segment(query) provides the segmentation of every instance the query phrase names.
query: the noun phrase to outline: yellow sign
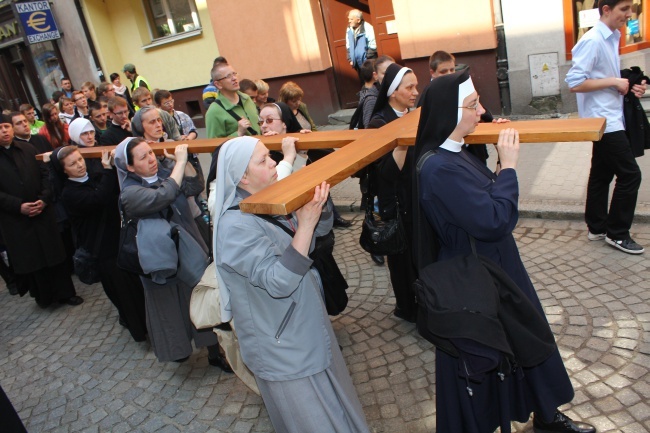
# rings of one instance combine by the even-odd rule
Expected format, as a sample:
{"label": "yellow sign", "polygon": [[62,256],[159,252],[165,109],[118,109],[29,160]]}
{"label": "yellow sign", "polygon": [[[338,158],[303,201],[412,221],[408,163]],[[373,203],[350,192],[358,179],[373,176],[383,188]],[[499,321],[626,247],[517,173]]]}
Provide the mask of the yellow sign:
{"label": "yellow sign", "polygon": [[0,25],[0,41],[7,38],[10,38],[17,35],[18,33],[17,21],[12,22],[14,23],[10,23],[4,24],[4,26]]}
{"label": "yellow sign", "polygon": [[550,69],[546,63],[544,63],[542,69],[543,72],[546,72],[550,70]]}
{"label": "yellow sign", "polygon": [[52,27],[48,24],[47,27],[41,27],[46,23],[47,13],[40,11],[36,12],[32,13],[26,23],[28,26],[38,32],[44,32],[48,31]]}

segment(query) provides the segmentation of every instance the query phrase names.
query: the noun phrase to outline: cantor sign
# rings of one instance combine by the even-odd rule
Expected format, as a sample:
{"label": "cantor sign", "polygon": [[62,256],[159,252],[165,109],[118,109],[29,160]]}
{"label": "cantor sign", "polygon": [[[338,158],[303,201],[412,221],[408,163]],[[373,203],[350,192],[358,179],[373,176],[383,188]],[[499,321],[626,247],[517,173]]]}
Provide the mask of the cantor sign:
{"label": "cantor sign", "polygon": [[36,1],[24,3],[15,3],[14,6],[17,14],[24,28],[27,41],[32,44],[60,38],[60,34],[53,17],[49,2],[47,1]]}

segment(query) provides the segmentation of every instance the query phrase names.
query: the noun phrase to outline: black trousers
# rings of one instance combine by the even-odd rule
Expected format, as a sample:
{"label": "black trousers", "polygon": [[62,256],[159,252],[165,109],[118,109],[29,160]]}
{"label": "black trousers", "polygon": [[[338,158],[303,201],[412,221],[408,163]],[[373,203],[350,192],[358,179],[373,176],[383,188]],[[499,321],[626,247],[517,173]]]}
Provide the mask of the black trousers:
{"label": "black trousers", "polygon": [[[593,143],[591,167],[588,183],[585,216],[585,220],[591,233],[607,233],[608,237],[615,240],[624,240],[630,237],[629,230],[633,221],[638,192],[641,182],[641,171],[632,153],[628,139],[623,130],[604,134],[601,140]],[[608,204],[609,186],[616,175],[614,191],[608,213]]]}
{"label": "black trousers", "polygon": [[[406,251],[400,254],[386,256],[389,273],[396,301],[396,307],[400,309],[406,314],[415,317],[417,309],[415,299],[415,294],[413,288],[413,284],[417,277],[416,267],[413,260],[411,243],[409,241]],[[410,222],[406,222],[403,218],[404,227],[408,240],[412,239],[412,226]]]}

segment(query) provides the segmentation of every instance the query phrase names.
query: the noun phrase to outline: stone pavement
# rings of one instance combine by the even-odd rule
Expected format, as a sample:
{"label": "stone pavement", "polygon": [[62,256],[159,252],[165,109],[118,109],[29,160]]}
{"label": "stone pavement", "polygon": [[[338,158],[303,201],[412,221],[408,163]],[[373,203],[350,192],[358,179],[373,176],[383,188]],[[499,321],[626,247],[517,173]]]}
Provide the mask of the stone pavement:
{"label": "stone pavement", "polygon": [[[4,287],[0,287],[0,381],[30,432],[269,432],[273,431],[261,400],[235,377],[208,365],[206,350],[196,351],[186,363],[157,363],[148,343],[133,343],[127,331],[118,324],[117,314],[98,284],[87,286],[77,282],[78,293],[87,301],[79,307],[63,306],[41,310],[32,299],[12,297]],[[588,242],[582,222],[541,219],[521,219],[515,233],[524,260],[552,326],[577,394],[573,402],[564,408],[571,417],[591,420],[601,432],[650,432],[650,274],[647,255],[633,256],[618,252],[602,242]],[[394,303],[386,266],[375,266],[357,244],[361,214],[346,214],[356,222],[352,229],[338,229],[335,256],[349,282],[350,303],[344,314],[332,321],[372,432],[417,433],[435,432],[434,355],[431,344],[419,337],[413,325],[392,317]],[[650,246],[650,225],[637,224],[632,228],[639,243]],[[533,432],[530,423],[513,425],[516,432]]]}

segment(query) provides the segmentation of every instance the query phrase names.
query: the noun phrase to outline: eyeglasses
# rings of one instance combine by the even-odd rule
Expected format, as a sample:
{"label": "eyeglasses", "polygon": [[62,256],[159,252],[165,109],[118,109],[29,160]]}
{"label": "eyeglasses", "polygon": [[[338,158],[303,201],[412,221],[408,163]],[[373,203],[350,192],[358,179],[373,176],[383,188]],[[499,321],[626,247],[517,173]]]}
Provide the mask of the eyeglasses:
{"label": "eyeglasses", "polygon": [[278,118],[267,118],[265,119],[259,119],[258,123],[260,126],[264,124],[264,123],[268,124],[272,124],[274,120],[282,120]]}
{"label": "eyeglasses", "polygon": [[214,80],[217,81],[221,81],[225,79],[227,79],[232,80],[232,79],[237,77],[238,75],[238,73],[233,71],[227,75],[221,78]]}
{"label": "eyeglasses", "polygon": [[477,109],[479,105],[479,101],[480,97],[477,97],[476,102],[469,106],[460,106],[457,108],[463,108],[475,110]]}
{"label": "eyeglasses", "polygon": [[174,104],[174,99],[170,99],[170,100],[165,102],[161,104],[161,106],[172,107]]}

